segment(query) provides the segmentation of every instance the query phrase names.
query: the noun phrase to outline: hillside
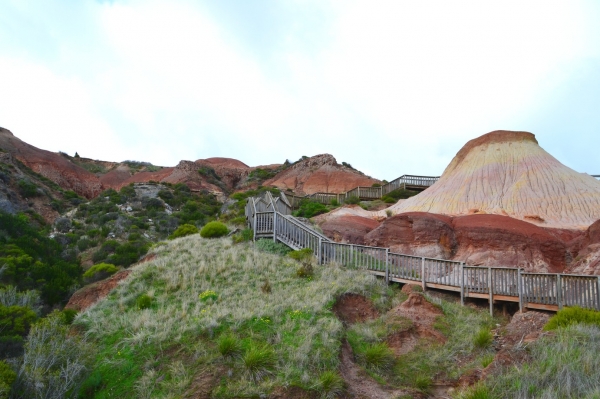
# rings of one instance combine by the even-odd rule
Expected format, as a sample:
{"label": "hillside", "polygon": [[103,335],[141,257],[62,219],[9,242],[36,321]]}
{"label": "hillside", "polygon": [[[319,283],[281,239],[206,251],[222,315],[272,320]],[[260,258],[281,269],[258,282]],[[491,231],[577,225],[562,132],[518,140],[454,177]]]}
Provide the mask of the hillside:
{"label": "hillside", "polygon": [[[467,319],[471,325],[491,326],[491,318],[480,312],[448,303],[438,308],[423,300],[420,293],[405,293],[389,288],[363,271],[315,265],[312,277],[299,277],[297,271],[303,266],[295,260],[262,252],[247,244],[232,245],[231,239],[206,240],[195,235],[157,246],[152,252],[153,259],[135,267],[108,297],[81,314],[74,323],[90,337],[98,351],[93,372],[82,387],[86,397],[104,398],[114,394],[124,397],[155,397],[168,393],[176,397],[225,398],[257,396],[275,398],[336,396],[346,390],[350,397],[407,397],[422,397],[433,388],[433,380],[442,378],[456,381],[490,352],[489,348],[479,351],[460,368],[452,366],[452,353],[459,348],[471,352],[476,331],[465,332]],[[418,369],[396,375],[394,364],[401,354],[406,357],[410,353],[413,359],[426,359],[430,370]],[[401,347],[403,336],[415,341],[410,349]],[[438,355],[432,358],[433,336],[443,343],[435,346]],[[447,326],[438,331],[432,322],[436,319]],[[139,305],[142,296],[149,297],[147,305]],[[427,345],[415,345],[420,337]],[[370,353],[378,351],[379,355],[372,359]]]}

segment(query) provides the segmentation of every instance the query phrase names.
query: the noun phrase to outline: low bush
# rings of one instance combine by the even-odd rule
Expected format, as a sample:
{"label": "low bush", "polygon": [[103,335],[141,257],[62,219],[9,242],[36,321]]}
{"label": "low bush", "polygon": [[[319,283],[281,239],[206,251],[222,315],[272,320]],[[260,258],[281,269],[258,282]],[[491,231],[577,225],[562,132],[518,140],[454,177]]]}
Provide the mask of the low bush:
{"label": "low bush", "polygon": [[4,399],[9,398],[10,391],[13,384],[16,378],[16,374],[14,370],[4,361],[0,361],[0,399]]}
{"label": "low bush", "polygon": [[173,239],[182,237],[198,233],[198,230],[196,226],[188,224],[184,224],[180,226],[167,238],[172,239]]}
{"label": "low bush", "polygon": [[269,239],[262,239],[255,242],[255,248],[261,251],[284,256],[292,250],[284,244],[275,242]]}
{"label": "low bush", "polygon": [[248,228],[247,228],[234,235],[232,238],[234,243],[238,243],[250,241],[253,239],[253,230]]}
{"label": "low bush", "polygon": [[560,327],[566,327],[575,324],[584,324],[600,326],[600,312],[582,308],[577,306],[573,307],[566,307],[556,313],[547,323],[543,328],[548,331],[555,330]]}
{"label": "low bush", "polygon": [[324,205],[318,202],[307,200],[303,200],[300,204],[299,209],[293,212],[293,215],[297,217],[311,218],[320,214],[328,212],[328,208]]}
{"label": "low bush", "polygon": [[298,277],[303,277],[309,278],[314,275],[313,260],[313,254],[312,249],[308,248],[303,249],[290,252],[288,256],[300,262],[301,262],[302,266],[296,271]]}
{"label": "low bush", "polygon": [[115,265],[106,263],[100,263],[93,266],[84,273],[83,276],[84,280],[89,283],[102,280],[110,276],[118,271],[118,269]]}
{"label": "low bush", "polygon": [[16,381],[13,386],[13,390],[19,393],[18,398],[58,398],[75,397],[81,384],[88,373],[93,349],[84,339],[82,334],[71,334],[60,312],[55,311],[44,319],[32,326],[25,345],[25,354],[19,361]]}
{"label": "low bush", "polygon": [[73,309],[63,309],[62,314],[64,322],[67,325],[71,325],[73,322],[78,313],[77,310]]}
{"label": "low bush", "polygon": [[347,198],[346,197],[345,202],[344,200],[345,204],[359,204],[360,202],[360,201],[359,197],[355,196],[351,196]]}
{"label": "low bush", "polygon": [[200,233],[201,237],[206,238],[216,238],[224,236],[228,233],[228,229],[226,225],[220,222],[214,221],[208,223],[201,229]]}

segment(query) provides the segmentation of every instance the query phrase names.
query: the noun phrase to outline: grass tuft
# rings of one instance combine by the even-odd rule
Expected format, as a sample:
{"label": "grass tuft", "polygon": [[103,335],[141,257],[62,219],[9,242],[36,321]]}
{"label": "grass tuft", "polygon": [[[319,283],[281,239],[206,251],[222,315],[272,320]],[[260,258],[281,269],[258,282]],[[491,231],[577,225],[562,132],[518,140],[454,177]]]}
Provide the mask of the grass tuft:
{"label": "grass tuft", "polygon": [[386,371],[390,370],[394,367],[395,359],[394,354],[387,344],[383,343],[376,343],[369,346],[360,354],[363,359],[366,366],[375,370]]}
{"label": "grass tuft", "polygon": [[320,375],[317,383],[314,387],[315,390],[320,393],[320,397],[324,399],[331,399],[336,398],[341,395],[344,390],[344,381],[337,371],[328,370],[324,372]]}
{"label": "grass tuft", "polygon": [[487,348],[491,345],[493,338],[493,336],[491,332],[488,328],[484,327],[481,327],[473,339],[473,343],[475,348],[483,349]]}
{"label": "grass tuft", "polygon": [[242,347],[240,342],[238,338],[230,334],[222,335],[217,342],[217,347],[219,352],[222,356],[226,358],[230,358],[235,357],[240,355],[242,351]]}
{"label": "grass tuft", "polygon": [[244,353],[242,360],[243,366],[248,376],[254,381],[258,381],[271,374],[275,367],[277,358],[274,351],[271,347],[265,346],[259,347],[253,346]]}

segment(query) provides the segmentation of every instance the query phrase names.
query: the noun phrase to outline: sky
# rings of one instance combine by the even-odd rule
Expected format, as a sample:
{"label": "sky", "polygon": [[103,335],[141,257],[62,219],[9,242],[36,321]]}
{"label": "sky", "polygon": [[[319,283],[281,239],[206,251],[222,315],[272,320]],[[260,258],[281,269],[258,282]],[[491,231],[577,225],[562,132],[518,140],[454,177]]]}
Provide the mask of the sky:
{"label": "sky", "polygon": [[493,130],[522,130],[534,133],[542,148],[579,173],[600,174],[600,7],[600,1],[477,1],[233,0],[191,1],[181,0],[43,1],[3,0],[0,4],[0,125],[27,143],[43,149],[111,161],[137,160],[164,166],[175,166],[179,161],[218,157],[231,157],[253,166],[294,161],[305,155],[330,154],[375,178],[391,180],[403,174],[440,175],[465,142]]}

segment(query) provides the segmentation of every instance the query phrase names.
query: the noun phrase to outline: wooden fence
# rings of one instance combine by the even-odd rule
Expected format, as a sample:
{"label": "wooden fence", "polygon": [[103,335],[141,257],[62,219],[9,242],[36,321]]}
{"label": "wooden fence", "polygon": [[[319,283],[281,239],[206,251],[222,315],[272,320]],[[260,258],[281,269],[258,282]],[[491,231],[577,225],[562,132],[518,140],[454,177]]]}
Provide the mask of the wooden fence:
{"label": "wooden fence", "polygon": [[349,198],[356,197],[362,200],[374,200],[379,199],[392,191],[400,188],[405,189],[407,188],[412,189],[423,190],[434,184],[440,177],[407,175],[404,175],[380,187],[357,187],[344,193],[327,193],[319,192],[304,196],[304,197],[282,192],[281,196],[292,209],[297,209],[302,201],[308,199],[325,204],[331,204],[334,200],[342,205]]}
{"label": "wooden fence", "polygon": [[[273,209],[275,201],[273,197],[250,198],[246,207],[246,215],[249,226],[254,232],[254,238],[270,238],[283,243],[294,249],[310,248],[320,264],[327,263],[335,263],[346,267],[365,269],[374,274],[384,277],[387,282],[414,283],[420,284],[424,290],[428,288],[459,292],[463,305],[466,298],[477,298],[488,299],[491,314],[494,302],[517,302],[521,309],[529,308],[556,311],[565,306],[578,306],[591,309],[600,310],[600,276],[560,274],[530,273],[518,268],[468,266],[461,262],[394,253],[387,248],[337,243],[291,216]],[[268,207],[271,211],[262,211]]]}

